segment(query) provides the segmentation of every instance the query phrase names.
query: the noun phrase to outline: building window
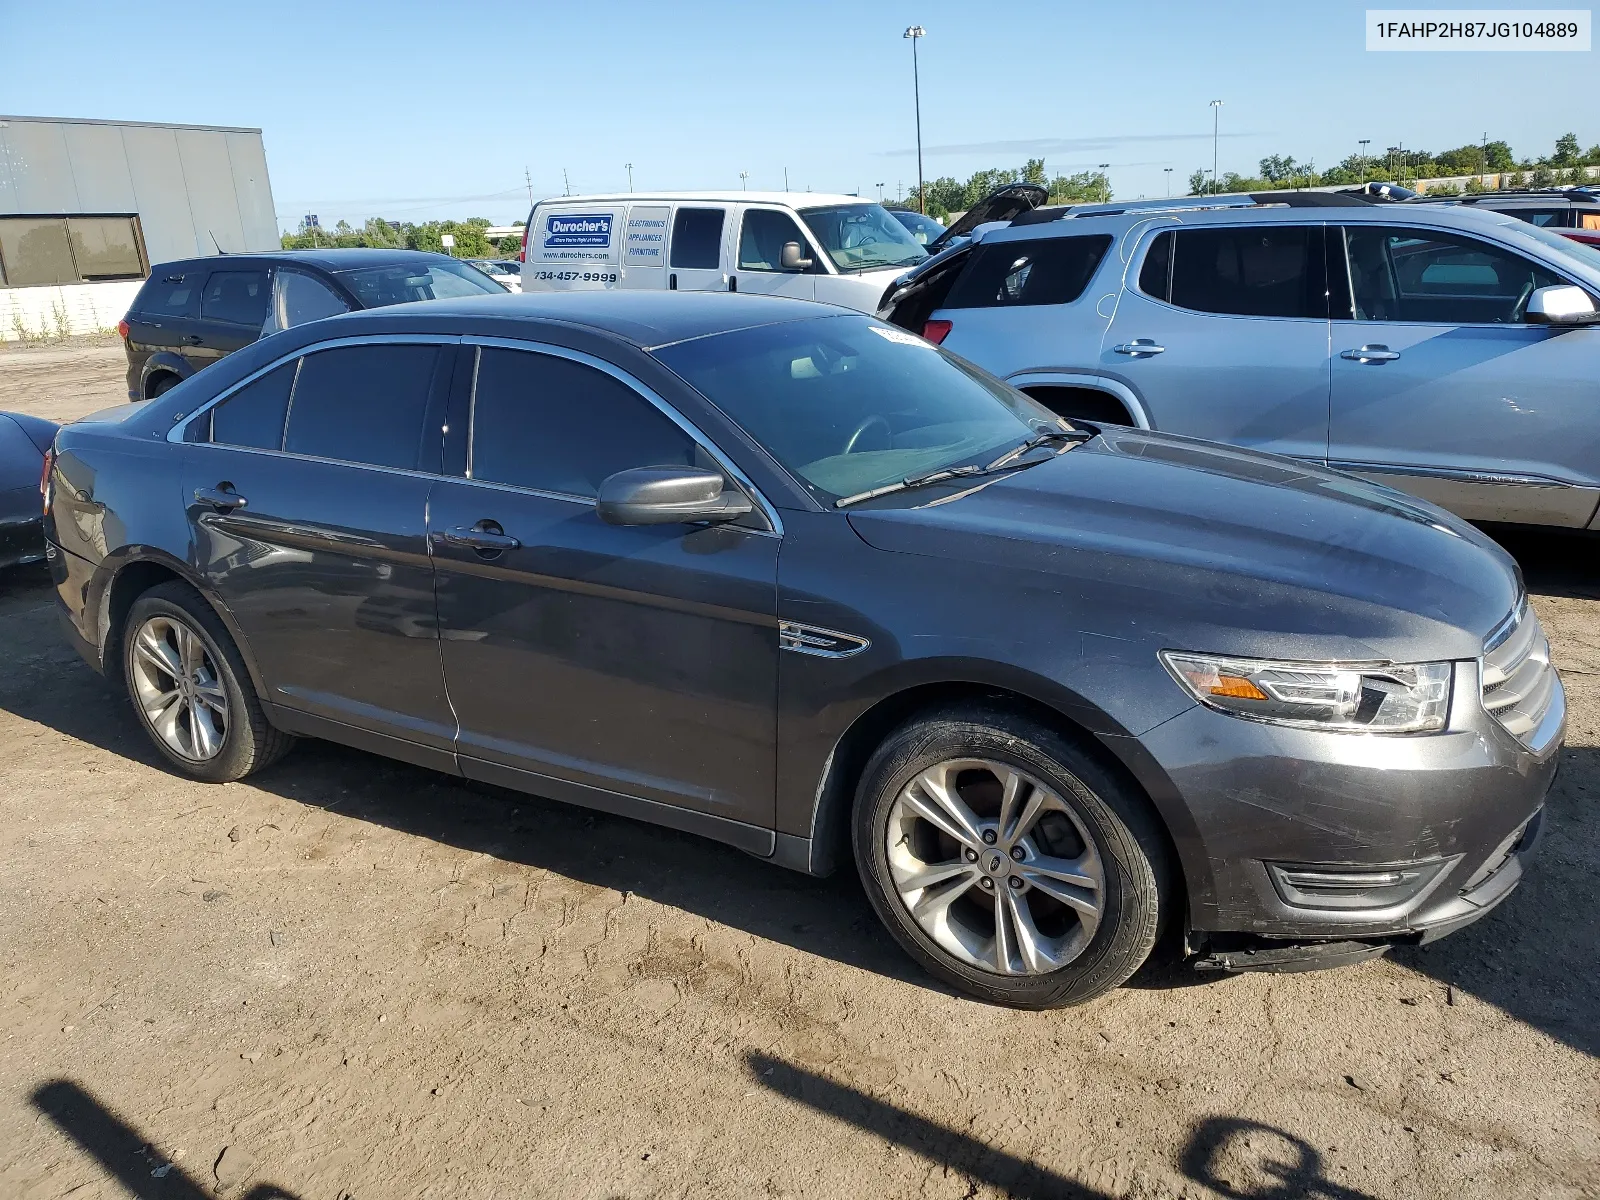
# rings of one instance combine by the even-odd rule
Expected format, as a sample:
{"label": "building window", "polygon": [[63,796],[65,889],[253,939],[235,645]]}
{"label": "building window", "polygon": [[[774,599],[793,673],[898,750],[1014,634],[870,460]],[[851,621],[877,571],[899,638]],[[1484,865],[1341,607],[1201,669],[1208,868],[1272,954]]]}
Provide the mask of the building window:
{"label": "building window", "polygon": [[64,216],[0,217],[0,284],[18,287],[143,278],[149,273],[138,216],[131,215]]}

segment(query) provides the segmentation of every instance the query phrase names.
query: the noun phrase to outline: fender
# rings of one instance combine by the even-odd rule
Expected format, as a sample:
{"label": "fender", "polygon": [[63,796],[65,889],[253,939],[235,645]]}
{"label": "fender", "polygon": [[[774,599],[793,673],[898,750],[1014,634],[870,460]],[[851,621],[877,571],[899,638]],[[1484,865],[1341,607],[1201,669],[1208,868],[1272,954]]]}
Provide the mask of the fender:
{"label": "fender", "polygon": [[141,369],[140,390],[139,400],[149,399],[149,380],[153,374],[175,374],[181,380],[190,378],[195,372],[194,366],[175,351],[162,350],[154,353],[148,358]]}

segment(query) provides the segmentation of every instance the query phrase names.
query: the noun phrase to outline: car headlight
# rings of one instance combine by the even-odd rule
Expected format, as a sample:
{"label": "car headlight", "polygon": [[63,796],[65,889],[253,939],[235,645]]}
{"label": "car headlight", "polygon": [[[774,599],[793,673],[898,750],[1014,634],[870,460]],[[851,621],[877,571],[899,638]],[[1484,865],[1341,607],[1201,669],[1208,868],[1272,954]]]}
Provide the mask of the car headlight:
{"label": "car headlight", "polygon": [[1384,664],[1293,662],[1217,656],[1162,650],[1160,658],[1183,688],[1205,705],[1232,715],[1285,725],[1336,731],[1402,733],[1442,730],[1447,720],[1453,668],[1451,663]]}

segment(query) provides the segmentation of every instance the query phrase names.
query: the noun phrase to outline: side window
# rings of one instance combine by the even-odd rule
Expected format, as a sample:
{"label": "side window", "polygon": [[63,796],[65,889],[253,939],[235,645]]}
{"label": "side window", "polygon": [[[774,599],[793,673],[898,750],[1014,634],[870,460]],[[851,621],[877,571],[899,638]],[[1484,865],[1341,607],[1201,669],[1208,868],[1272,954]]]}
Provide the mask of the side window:
{"label": "side window", "polygon": [[349,311],[349,305],[325,284],[314,276],[291,269],[279,269],[276,273],[274,290],[275,324],[276,329],[287,329],[316,320]]}
{"label": "side window", "polygon": [[814,257],[810,243],[795,221],[785,213],[773,210],[752,209],[745,212],[742,222],[738,260],[739,269],[759,271],[780,271],[782,246],[790,241],[800,244],[803,257]]}
{"label": "side window", "polygon": [[944,307],[953,309],[1023,305],[1065,304],[1080,298],[1111,244],[1111,235],[1062,237],[1023,241],[1008,241],[978,246],[967,267],[948,295]]}
{"label": "side window", "polygon": [[1163,301],[1171,301],[1171,281],[1172,249],[1175,235],[1171,230],[1158,234],[1153,240],[1147,252],[1139,275],[1138,288],[1144,294]]}
{"label": "side window", "polygon": [[342,347],[310,353],[302,359],[288,414],[284,449],[290,452],[356,463],[405,469],[417,468],[425,419],[440,352],[435,346],[379,344]]}
{"label": "side window", "polygon": [[246,385],[213,409],[210,418],[210,442],[223,445],[276,450],[282,447],[285,423],[298,364],[298,359],[282,365]]}
{"label": "side window", "polygon": [[182,274],[171,274],[152,278],[140,292],[133,307],[136,312],[149,317],[183,317],[194,318],[199,316],[201,287],[205,280],[205,270],[193,270]]}
{"label": "side window", "polygon": [[675,214],[670,251],[670,267],[686,269],[714,269],[719,267],[725,211],[719,208],[686,208],[680,207]]}
{"label": "side window", "polygon": [[1464,236],[1432,230],[1350,226],[1343,231],[1356,320],[1459,324],[1520,323],[1528,298],[1535,289],[1565,282],[1552,272],[1508,250]]}
{"label": "side window", "polygon": [[1327,318],[1321,226],[1229,227],[1176,230],[1172,250],[1170,304],[1199,312],[1260,317]]}
{"label": "side window", "polygon": [[475,377],[468,474],[478,480],[589,497],[596,496],[600,482],[616,471],[643,466],[705,463],[695,442],[655,406],[616,379],[596,369],[555,356],[516,350],[481,348]]}
{"label": "side window", "polygon": [[268,297],[266,273],[261,270],[243,270],[239,271],[213,271],[206,283],[201,303],[201,315],[204,319],[257,328],[263,324],[268,310]]}

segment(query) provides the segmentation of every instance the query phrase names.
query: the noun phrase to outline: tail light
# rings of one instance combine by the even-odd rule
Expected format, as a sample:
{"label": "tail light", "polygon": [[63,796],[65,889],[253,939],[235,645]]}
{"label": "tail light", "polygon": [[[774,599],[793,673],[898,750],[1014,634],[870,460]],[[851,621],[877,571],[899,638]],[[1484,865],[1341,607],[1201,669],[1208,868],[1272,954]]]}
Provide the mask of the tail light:
{"label": "tail light", "polygon": [[129,325],[126,319],[121,319],[116,326],[118,333],[123,340],[127,340],[129,333]]}
{"label": "tail light", "polygon": [[53,471],[56,461],[56,453],[53,446],[44,453],[39,482],[39,488],[42,500],[42,510],[45,516],[50,515],[53,500],[52,477]]}
{"label": "tail light", "polygon": [[925,339],[937,345],[942,343],[951,331],[953,327],[953,322],[946,320],[929,320],[925,322],[922,335]]}

